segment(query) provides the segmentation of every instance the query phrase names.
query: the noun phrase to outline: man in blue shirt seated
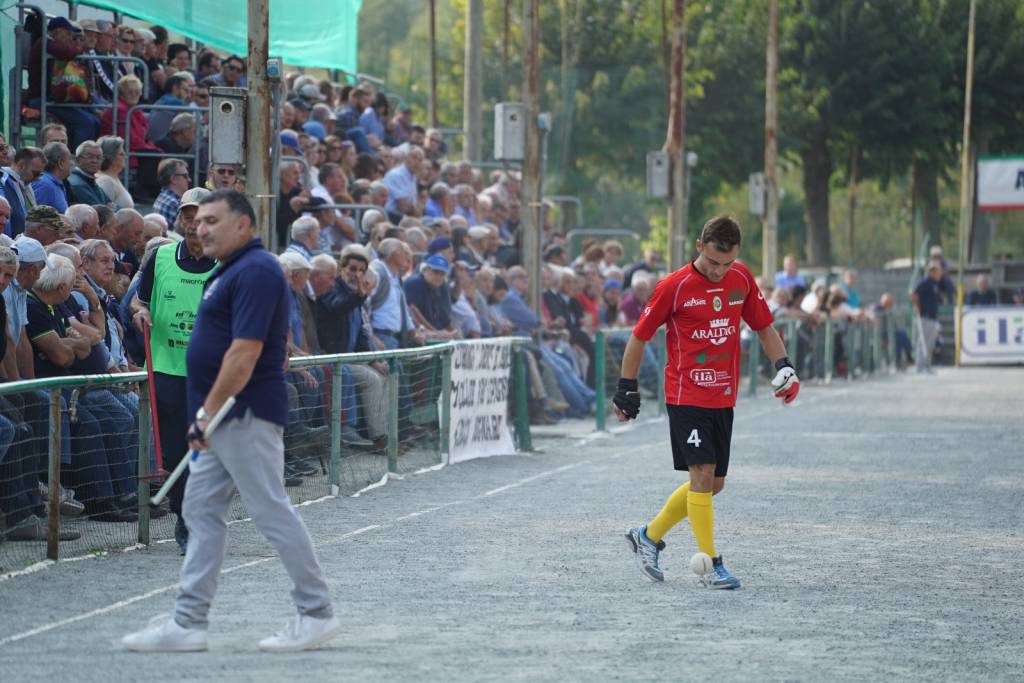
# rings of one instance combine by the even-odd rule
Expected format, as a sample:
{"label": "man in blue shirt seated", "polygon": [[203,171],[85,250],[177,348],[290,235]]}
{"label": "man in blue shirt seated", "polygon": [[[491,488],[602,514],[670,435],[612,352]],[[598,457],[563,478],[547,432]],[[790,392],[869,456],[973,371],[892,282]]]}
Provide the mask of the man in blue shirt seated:
{"label": "man in blue shirt seated", "polygon": [[998,305],[996,292],[990,288],[990,279],[988,275],[984,274],[979,274],[976,279],[976,285],[977,289],[969,293],[967,298],[966,305],[974,306]]}
{"label": "man in blue shirt seated", "polygon": [[45,163],[43,175],[31,184],[37,205],[49,205],[62,214],[72,201],[70,197],[71,188],[66,182],[73,169],[72,155],[67,146],[59,142],[50,142],[43,149]]}
{"label": "man in blue shirt seated", "polygon": [[407,279],[404,284],[406,297],[415,322],[427,330],[430,337],[436,339],[448,339],[457,338],[461,336],[452,323],[451,316],[452,303],[447,278],[451,266],[446,258],[440,254],[434,254],[427,257],[421,265],[420,273]]}

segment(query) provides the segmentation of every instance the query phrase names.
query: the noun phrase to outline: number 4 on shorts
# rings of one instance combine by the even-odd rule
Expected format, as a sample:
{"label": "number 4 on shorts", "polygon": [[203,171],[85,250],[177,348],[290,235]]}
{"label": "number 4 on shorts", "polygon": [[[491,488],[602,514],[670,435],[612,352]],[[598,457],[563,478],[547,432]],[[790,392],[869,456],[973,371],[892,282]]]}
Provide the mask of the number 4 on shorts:
{"label": "number 4 on shorts", "polygon": [[691,444],[698,448],[699,448],[701,444],[701,440],[698,435],[698,431],[695,427],[691,432],[686,442],[686,443]]}

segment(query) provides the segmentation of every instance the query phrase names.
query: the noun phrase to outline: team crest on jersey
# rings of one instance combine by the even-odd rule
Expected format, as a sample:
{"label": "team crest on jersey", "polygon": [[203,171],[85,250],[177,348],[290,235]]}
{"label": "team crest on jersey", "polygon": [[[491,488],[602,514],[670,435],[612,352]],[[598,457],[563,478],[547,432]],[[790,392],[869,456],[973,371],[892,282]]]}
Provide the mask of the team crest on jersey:
{"label": "team crest on jersey", "polygon": [[743,304],[747,293],[742,289],[737,288],[729,291],[728,298],[730,306],[741,305]]}
{"label": "team crest on jersey", "polygon": [[722,311],[722,300],[718,295],[714,296],[712,301],[713,309],[717,312]]}
{"label": "team crest on jersey", "polygon": [[692,297],[683,304],[683,308],[687,308],[706,304],[706,299],[699,299],[695,297]]}

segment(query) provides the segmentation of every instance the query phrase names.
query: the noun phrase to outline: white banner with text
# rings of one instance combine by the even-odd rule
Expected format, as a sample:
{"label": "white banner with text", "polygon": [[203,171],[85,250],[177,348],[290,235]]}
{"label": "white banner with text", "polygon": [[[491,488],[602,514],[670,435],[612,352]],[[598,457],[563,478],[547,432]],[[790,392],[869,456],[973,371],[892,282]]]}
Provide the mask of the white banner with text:
{"label": "white banner with text", "polygon": [[451,357],[451,376],[449,442],[449,463],[455,463],[481,457],[515,454],[515,449],[508,422],[513,345],[511,340],[489,339],[458,342]]}
{"label": "white banner with text", "polygon": [[962,320],[962,337],[961,362],[965,364],[1017,364],[1024,363],[1024,307],[1016,306],[978,306],[965,307]]}
{"label": "white banner with text", "polygon": [[977,206],[984,211],[1004,211],[1024,209],[1024,155],[1013,157],[980,157],[977,163]]}

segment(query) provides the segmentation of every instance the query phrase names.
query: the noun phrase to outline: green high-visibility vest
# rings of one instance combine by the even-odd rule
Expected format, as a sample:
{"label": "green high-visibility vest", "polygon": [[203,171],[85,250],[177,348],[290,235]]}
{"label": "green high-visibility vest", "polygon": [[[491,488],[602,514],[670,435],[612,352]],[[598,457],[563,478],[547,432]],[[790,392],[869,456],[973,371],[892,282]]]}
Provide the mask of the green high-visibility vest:
{"label": "green high-visibility vest", "polygon": [[215,269],[202,273],[191,273],[179,267],[175,258],[179,244],[173,243],[159,248],[154,258],[154,277],[150,305],[150,312],[153,325],[150,338],[153,370],[170,375],[186,377],[186,352],[197,312],[202,298],[204,285]]}

